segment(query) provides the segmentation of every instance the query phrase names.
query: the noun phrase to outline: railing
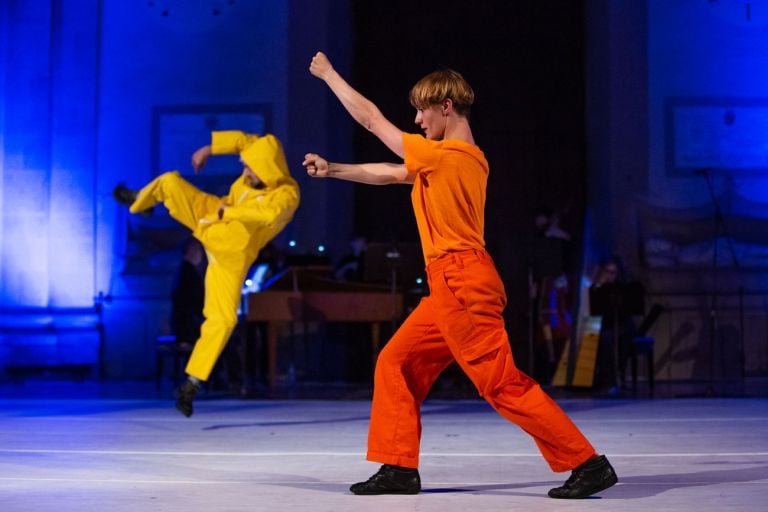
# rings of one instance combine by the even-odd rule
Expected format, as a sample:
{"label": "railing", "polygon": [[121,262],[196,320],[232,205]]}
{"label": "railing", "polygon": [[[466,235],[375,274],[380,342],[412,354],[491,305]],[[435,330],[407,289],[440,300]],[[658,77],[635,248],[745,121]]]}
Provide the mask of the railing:
{"label": "railing", "polygon": [[647,304],[659,303],[666,309],[649,333],[656,340],[655,359],[657,380],[709,382],[713,385],[722,382],[738,382],[750,377],[768,377],[768,292],[719,291],[715,294],[702,292],[649,293],[647,297]]}

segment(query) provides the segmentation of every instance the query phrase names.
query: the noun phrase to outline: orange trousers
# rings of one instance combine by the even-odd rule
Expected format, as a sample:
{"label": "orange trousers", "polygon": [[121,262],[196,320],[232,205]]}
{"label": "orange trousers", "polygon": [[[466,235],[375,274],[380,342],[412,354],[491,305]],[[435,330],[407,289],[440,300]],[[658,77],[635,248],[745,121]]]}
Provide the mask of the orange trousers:
{"label": "orange trousers", "polygon": [[413,468],[418,468],[421,431],[420,405],[440,373],[455,359],[475,385],[480,395],[501,415],[531,435],[545,459],[554,471],[569,471],[596,454],[593,447],[564,412],[541,388],[535,381],[516,368],[502,316],[506,301],[505,290],[490,256],[484,251],[471,250],[447,254],[427,266],[430,293],[408,317],[379,355],[374,376],[374,394],[369,432],[367,460]]}

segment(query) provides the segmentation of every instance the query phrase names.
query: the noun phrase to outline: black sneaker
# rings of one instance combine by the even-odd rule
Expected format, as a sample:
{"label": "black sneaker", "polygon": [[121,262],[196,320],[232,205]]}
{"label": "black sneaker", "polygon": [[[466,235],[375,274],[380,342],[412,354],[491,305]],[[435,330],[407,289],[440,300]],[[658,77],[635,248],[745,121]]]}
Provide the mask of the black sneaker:
{"label": "black sneaker", "polygon": [[193,413],[193,401],[200,388],[200,386],[187,379],[181,386],[179,386],[175,392],[176,402],[176,408],[187,417],[190,417]]}
{"label": "black sneaker", "polygon": [[597,493],[606,489],[612,486],[618,482],[617,476],[613,468],[605,456],[600,456],[589,460],[573,470],[571,475],[563,486],[551,489],[548,494],[551,498],[570,499],[581,499]]}
{"label": "black sneaker", "polygon": [[[138,190],[129,189],[123,184],[118,184],[113,190],[112,194],[115,200],[120,204],[130,207],[135,201],[138,194]],[[140,215],[144,217],[148,217],[154,212],[154,206],[140,212]]]}
{"label": "black sneaker", "polygon": [[124,184],[120,183],[113,190],[112,194],[115,200],[119,203],[126,206],[130,207],[136,199],[138,191],[127,188]]}
{"label": "black sneaker", "polygon": [[414,469],[391,465],[383,465],[378,471],[366,481],[353,484],[350,488],[351,492],[357,495],[405,494],[418,494],[421,489],[420,479],[418,470]]}

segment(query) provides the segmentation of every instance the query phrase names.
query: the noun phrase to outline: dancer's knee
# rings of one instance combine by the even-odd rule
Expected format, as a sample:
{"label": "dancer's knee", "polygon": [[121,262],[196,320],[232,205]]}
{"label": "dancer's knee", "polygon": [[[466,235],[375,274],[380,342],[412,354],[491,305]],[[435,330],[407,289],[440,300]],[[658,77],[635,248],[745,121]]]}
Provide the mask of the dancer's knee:
{"label": "dancer's knee", "polygon": [[496,395],[503,394],[509,396],[523,396],[536,382],[520,371],[515,365],[507,351],[501,350],[495,350],[482,357],[468,363],[468,375],[475,386],[480,396],[490,400]]}
{"label": "dancer's knee", "polygon": [[229,331],[233,330],[237,323],[237,315],[233,312],[231,313],[227,312],[220,311],[213,313],[204,313],[206,318],[206,324],[212,327],[215,326],[217,329]]}
{"label": "dancer's knee", "polygon": [[388,378],[394,374],[402,374],[402,359],[398,357],[396,353],[390,349],[388,350],[389,344],[378,355],[374,371],[374,377],[376,381],[384,378]]}
{"label": "dancer's knee", "polygon": [[165,172],[158,176],[158,180],[164,185],[171,185],[177,183],[183,179],[177,170],[174,170]]}
{"label": "dancer's knee", "polygon": [[385,370],[385,368],[393,368],[393,359],[391,355],[391,351],[387,350],[386,346],[378,355],[376,360],[375,369],[375,374]]}

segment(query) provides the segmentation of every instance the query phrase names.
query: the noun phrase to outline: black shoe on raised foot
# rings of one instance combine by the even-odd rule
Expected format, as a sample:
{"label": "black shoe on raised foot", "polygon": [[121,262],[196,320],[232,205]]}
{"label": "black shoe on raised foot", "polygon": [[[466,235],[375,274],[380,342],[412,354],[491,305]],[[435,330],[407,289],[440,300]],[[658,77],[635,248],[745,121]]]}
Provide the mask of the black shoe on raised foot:
{"label": "black shoe on raised foot", "polygon": [[378,471],[366,481],[353,484],[349,490],[355,495],[405,494],[411,495],[420,493],[421,488],[420,479],[418,470],[414,469],[391,465],[383,465]]}
{"label": "black shoe on raised foot", "polygon": [[612,486],[618,482],[617,476],[613,468],[605,456],[603,455],[589,460],[573,470],[571,475],[563,486],[551,489],[548,494],[550,498],[569,499],[578,499],[585,498],[602,491]]}
{"label": "black shoe on raised foot", "polygon": [[115,200],[119,203],[126,206],[130,207],[136,199],[138,192],[134,190],[127,188],[124,184],[120,183],[114,188],[112,193]]}
{"label": "black shoe on raised foot", "polygon": [[[121,183],[114,188],[112,194],[115,200],[120,204],[130,207],[136,200],[138,194],[137,190],[130,189]],[[153,212],[155,207],[151,207],[140,212],[140,216],[149,217]]]}
{"label": "black shoe on raised foot", "polygon": [[181,413],[187,417],[190,417],[193,413],[193,401],[200,388],[200,386],[187,379],[181,386],[179,386],[175,392],[176,402],[176,407]]}

